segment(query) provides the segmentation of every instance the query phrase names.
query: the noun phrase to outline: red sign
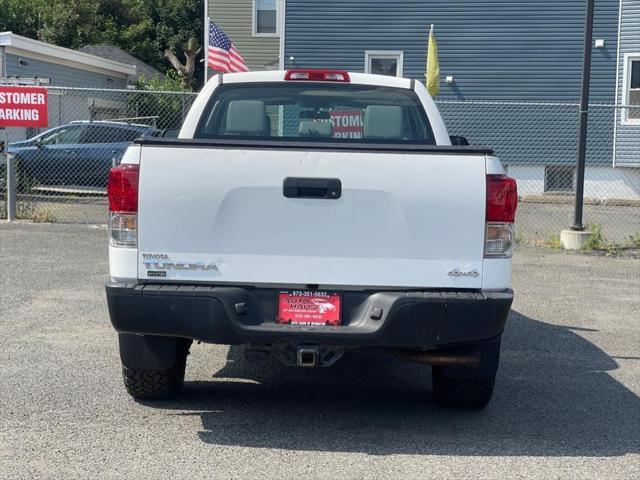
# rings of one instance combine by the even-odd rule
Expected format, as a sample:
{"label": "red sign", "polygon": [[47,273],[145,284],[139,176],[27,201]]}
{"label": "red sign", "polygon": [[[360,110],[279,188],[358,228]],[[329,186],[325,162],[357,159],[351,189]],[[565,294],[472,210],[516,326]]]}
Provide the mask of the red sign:
{"label": "red sign", "polygon": [[277,323],[281,323],[297,325],[340,325],[340,319],[341,298],[339,294],[313,291],[294,291],[290,292],[280,292],[279,297],[278,314]]}
{"label": "red sign", "polygon": [[40,87],[28,87],[0,86],[0,127],[46,127],[48,123],[47,108],[47,89]]}
{"label": "red sign", "polygon": [[330,116],[332,127],[332,138],[362,138],[363,134],[363,118],[361,110],[335,110],[330,112]]}

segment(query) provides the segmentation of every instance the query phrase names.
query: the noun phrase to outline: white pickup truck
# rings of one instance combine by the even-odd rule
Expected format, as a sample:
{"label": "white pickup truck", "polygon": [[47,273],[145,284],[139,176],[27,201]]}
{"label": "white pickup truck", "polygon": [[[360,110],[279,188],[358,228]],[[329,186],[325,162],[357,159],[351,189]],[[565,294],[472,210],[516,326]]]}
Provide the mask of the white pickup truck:
{"label": "white pickup truck", "polygon": [[436,106],[422,84],[413,80],[332,70],[296,70],[218,75],[209,81],[195,101],[177,139],[145,138],[128,148],[120,165],[110,171],[108,189],[110,212],[110,282],[105,286],[111,320],[118,333],[126,389],[134,398],[161,398],[177,394],[183,385],[186,360],[192,340],[217,344],[244,345],[249,356],[273,355],[292,367],[331,366],[349,349],[377,346],[399,357],[432,366],[434,401],[447,407],[482,408],[491,399],[500,351],[500,340],[512,302],[511,260],[517,199],[516,186],[489,149],[453,145]]}

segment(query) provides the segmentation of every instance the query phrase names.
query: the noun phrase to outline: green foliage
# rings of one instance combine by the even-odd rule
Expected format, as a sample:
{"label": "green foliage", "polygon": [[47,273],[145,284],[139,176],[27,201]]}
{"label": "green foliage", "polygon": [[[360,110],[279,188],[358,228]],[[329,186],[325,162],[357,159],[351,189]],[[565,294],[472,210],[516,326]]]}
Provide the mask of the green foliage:
{"label": "green foliage", "polygon": [[128,98],[128,108],[131,116],[138,116],[157,115],[156,127],[161,129],[174,128],[179,128],[192,100],[192,95],[176,93],[175,95],[159,95],[145,91],[181,92],[185,92],[181,85],[181,81],[174,72],[168,72],[165,78],[161,80],[153,78],[148,81],[142,79],[136,82],[137,91],[132,92]]}
{"label": "green foliage", "polygon": [[143,90],[163,91],[170,92],[185,92],[180,79],[174,70],[168,71],[163,79],[161,79],[154,77],[148,80],[142,77],[135,82],[136,89]]}
{"label": "green foliage", "polygon": [[[174,49],[179,56],[191,36],[202,40],[204,23],[203,14],[203,0],[0,0],[0,31],[7,31],[74,49],[90,44],[103,44],[116,45],[164,73],[172,68],[162,55],[167,47]],[[203,70],[196,67],[196,81],[202,83]]]}
{"label": "green foliage", "polygon": [[639,231],[629,236],[629,240],[627,242],[627,246],[631,248],[640,248],[640,231]]}
{"label": "green foliage", "polygon": [[560,240],[560,235],[556,233],[550,233],[545,239],[543,243],[544,246],[550,248],[557,249],[561,249],[562,247],[561,238]]}
{"label": "green foliage", "polygon": [[42,24],[42,12],[47,6],[47,0],[0,0],[0,31],[9,31],[32,38],[38,38],[38,33]]}
{"label": "green foliage", "polygon": [[602,232],[602,228],[600,224],[588,224],[587,229],[591,234],[591,235],[583,247],[583,250],[600,250],[604,248],[606,244],[603,233]]}
{"label": "green foliage", "polygon": [[[37,223],[50,223],[55,221],[55,218],[51,210],[39,206],[33,202],[18,201],[16,207],[16,220],[25,220]],[[0,200],[0,220],[5,220],[7,217],[6,203]]]}
{"label": "green foliage", "polygon": [[16,220],[27,220],[36,223],[51,223],[55,221],[55,218],[51,210],[42,207],[33,202],[18,201],[16,207]]}

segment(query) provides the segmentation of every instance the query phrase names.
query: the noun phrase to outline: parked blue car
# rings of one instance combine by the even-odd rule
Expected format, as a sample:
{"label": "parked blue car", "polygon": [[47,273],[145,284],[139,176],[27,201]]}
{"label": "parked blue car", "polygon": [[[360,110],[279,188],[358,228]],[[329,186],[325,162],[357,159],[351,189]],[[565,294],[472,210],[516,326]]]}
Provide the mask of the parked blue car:
{"label": "parked blue car", "polygon": [[19,179],[19,183],[40,186],[56,185],[90,187],[106,187],[108,172],[114,162],[118,163],[127,147],[137,138],[144,136],[159,136],[162,132],[149,126],[102,121],[93,122],[74,122],[48,130],[30,139],[9,144],[9,152],[15,156]]}

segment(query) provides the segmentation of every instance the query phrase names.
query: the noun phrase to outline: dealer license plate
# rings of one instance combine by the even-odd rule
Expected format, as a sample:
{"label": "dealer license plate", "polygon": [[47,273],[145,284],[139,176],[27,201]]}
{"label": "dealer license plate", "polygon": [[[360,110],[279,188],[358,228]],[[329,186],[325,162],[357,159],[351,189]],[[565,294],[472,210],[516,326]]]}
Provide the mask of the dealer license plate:
{"label": "dealer license plate", "polygon": [[276,319],[276,323],[298,325],[326,325],[335,326],[340,324],[341,314],[341,298],[340,294],[334,292],[312,291],[300,290],[302,291],[283,291],[279,292],[278,301],[278,314]]}

